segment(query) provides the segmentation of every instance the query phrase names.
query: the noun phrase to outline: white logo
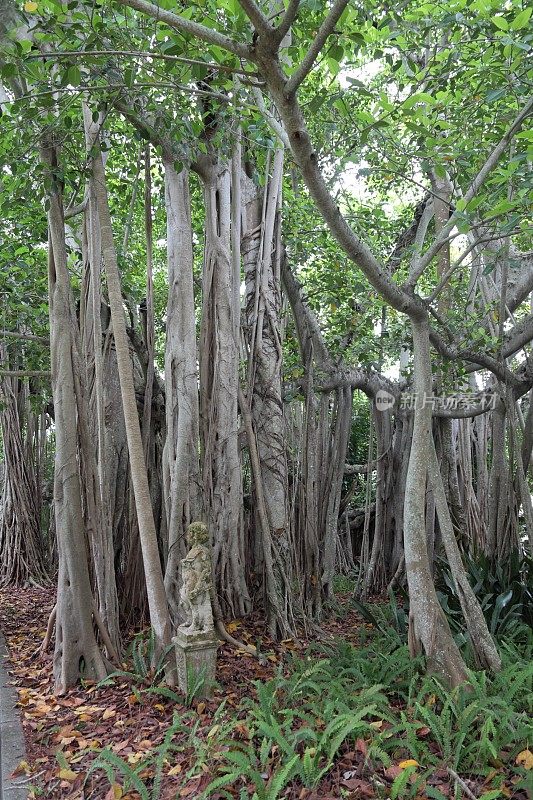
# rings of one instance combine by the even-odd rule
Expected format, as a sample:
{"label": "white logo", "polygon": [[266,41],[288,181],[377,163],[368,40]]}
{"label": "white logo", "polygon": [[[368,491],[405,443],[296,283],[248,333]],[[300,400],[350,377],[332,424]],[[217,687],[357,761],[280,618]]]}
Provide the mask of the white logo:
{"label": "white logo", "polygon": [[377,391],[375,398],[375,404],[378,411],[385,411],[392,407],[395,403],[395,399],[393,395],[386,391],[381,389]]}

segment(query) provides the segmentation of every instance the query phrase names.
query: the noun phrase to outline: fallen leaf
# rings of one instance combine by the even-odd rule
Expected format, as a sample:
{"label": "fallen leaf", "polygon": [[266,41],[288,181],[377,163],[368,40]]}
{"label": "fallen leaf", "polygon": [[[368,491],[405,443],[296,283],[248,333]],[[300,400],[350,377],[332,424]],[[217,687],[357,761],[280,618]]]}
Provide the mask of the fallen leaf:
{"label": "fallen leaf", "polygon": [[396,765],[392,765],[385,769],[384,772],[385,777],[393,781],[401,772],[401,768]]}
{"label": "fallen leaf", "polygon": [[27,761],[23,760],[17,765],[15,770],[13,771],[12,776],[19,776],[23,774],[29,775],[31,773],[31,769]]}
{"label": "fallen leaf", "polygon": [[406,769],[410,767],[417,767],[420,765],[419,764],[416,760],[412,759],[407,759],[402,761],[398,763],[398,765],[401,770]]}
{"label": "fallen leaf", "polygon": [[359,737],[356,741],[356,745],[355,746],[356,750],[363,754],[363,756],[366,756],[367,752],[367,746],[364,740],[360,738]]}
{"label": "fallen leaf", "polygon": [[170,776],[174,776],[179,774],[182,770],[182,768],[181,764],[177,764],[169,770],[167,774]]}
{"label": "fallen leaf", "polygon": [[64,780],[71,782],[75,780],[78,774],[72,770],[67,768],[59,769],[59,779]]}
{"label": "fallen leaf", "polygon": [[33,0],[30,0],[24,4],[24,10],[29,13],[32,13],[36,11],[38,7],[38,3],[31,1]]}
{"label": "fallen leaf", "polygon": [[533,769],[533,753],[528,749],[522,751],[517,755],[516,760],[516,764],[522,767],[527,770]]}
{"label": "fallen leaf", "polygon": [[358,778],[352,778],[350,779],[345,779],[341,780],[341,785],[351,791],[356,791],[358,797],[362,797],[371,798],[375,796],[374,788],[369,782]]}
{"label": "fallen leaf", "polygon": [[195,782],[195,784],[187,786],[180,790],[179,795],[181,797],[186,797],[190,795],[197,790],[197,785]]}
{"label": "fallen leaf", "polygon": [[142,752],[134,752],[136,753],[132,753],[128,754],[127,759],[128,763],[132,764],[136,764],[139,761],[145,756]]}
{"label": "fallen leaf", "polygon": [[115,783],[109,789],[105,796],[105,800],[121,800],[123,797],[123,790],[120,785]]}

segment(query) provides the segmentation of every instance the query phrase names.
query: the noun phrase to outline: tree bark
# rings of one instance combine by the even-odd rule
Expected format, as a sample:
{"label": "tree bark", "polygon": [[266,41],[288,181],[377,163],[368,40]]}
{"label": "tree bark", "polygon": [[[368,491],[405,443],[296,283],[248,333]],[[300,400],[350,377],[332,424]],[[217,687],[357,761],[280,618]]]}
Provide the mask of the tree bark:
{"label": "tree bark", "polygon": [[[97,142],[95,142],[96,153],[92,161],[94,189],[100,224],[103,257],[106,269],[107,285],[123,408],[130,462],[130,466],[145,576],[150,619],[156,641],[155,658],[159,657],[164,649],[170,644],[171,632],[170,618],[165,593],[147,472],[136,401],[125,320],[121,286],[106,188],[104,166]],[[167,674],[170,679],[170,669]]]}
{"label": "tree bark", "polygon": [[199,466],[199,408],[196,330],[193,271],[193,245],[188,173],[184,169],[178,175],[171,161],[164,160],[166,195],[168,288],[165,361],[166,419],[167,430],[163,461],[165,504],[168,532],[168,554],[164,581],[166,593],[174,626],[180,620],[179,597],[179,565],[186,552],[186,531],[189,524],[202,517]]}
{"label": "tree bark", "polygon": [[40,495],[34,454],[25,448],[23,438],[23,424],[17,388],[20,379],[4,377],[0,382],[0,428],[2,435],[3,462],[3,495],[0,508],[0,586],[44,585],[48,582],[41,537]]}
{"label": "tree bark", "polygon": [[416,321],[412,320],[411,325],[413,337],[415,408],[412,440],[406,482],[404,513],[404,544],[406,573],[409,589],[410,606],[409,621],[409,643],[412,654],[425,654],[428,671],[439,676],[450,688],[467,680],[467,671],[438,600],[433,582],[427,549],[425,519],[427,466],[431,457],[432,417],[432,408],[427,398],[431,396],[432,388],[429,342],[429,326],[427,320]]}
{"label": "tree bark", "polygon": [[59,563],[54,664],[55,691],[64,692],[82,676],[100,680],[107,674],[106,665],[98,647],[94,633],[92,619],[93,601],[89,575],[83,517],[77,447],[77,409],[75,387],[74,365],[76,320],[67,265],[63,211],[60,186],[56,173],[59,166],[55,147],[45,145],[42,149],[42,159],[49,172],[52,187],[49,198],[50,205],[48,213],[49,235],[49,283],[50,341],[56,439],[54,490],[55,518],[58,546]]}
{"label": "tree bark", "polygon": [[206,213],[200,358],[200,402],[204,497],[209,526],[213,537],[213,561],[217,593],[225,613],[241,617],[249,612],[251,605],[245,574],[242,508],[242,478],[238,438],[239,430],[238,409],[239,317],[238,286],[231,253],[231,234],[230,171],[228,162],[211,157],[205,160],[202,174]]}
{"label": "tree bark", "polygon": [[[251,413],[247,430],[257,503],[257,519],[264,559],[266,609],[270,633],[274,639],[291,635],[292,629],[289,619],[292,603],[290,577],[292,569],[290,530],[288,514],[288,484],[282,392],[281,289],[280,262],[281,258],[280,209],[284,153],[281,147],[275,151],[273,164],[267,159],[265,187],[262,191],[241,169],[240,145],[236,147],[233,162],[238,168],[236,178],[242,183],[243,215],[242,249],[246,291],[246,337],[248,353],[247,376],[247,394],[250,399]],[[258,464],[254,464],[253,448],[257,449]],[[259,493],[263,497],[264,510],[259,499]],[[233,215],[242,213],[239,207]]]}

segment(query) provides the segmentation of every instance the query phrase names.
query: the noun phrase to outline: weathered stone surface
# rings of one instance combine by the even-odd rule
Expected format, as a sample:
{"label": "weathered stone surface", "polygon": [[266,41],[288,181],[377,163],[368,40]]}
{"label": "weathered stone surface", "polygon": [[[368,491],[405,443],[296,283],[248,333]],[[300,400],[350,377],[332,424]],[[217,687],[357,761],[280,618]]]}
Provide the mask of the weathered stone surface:
{"label": "weathered stone surface", "polygon": [[212,584],[212,573],[211,558],[209,548],[209,536],[207,526],[202,523],[192,523],[189,527],[187,533],[188,544],[190,549],[185,558],[181,561],[182,579],[182,585],[180,593],[180,599],[186,621],[180,626],[179,630],[193,632],[202,631],[209,632],[214,629],[213,617],[210,596]]}
{"label": "weathered stone surface", "polygon": [[214,632],[190,632],[179,627],[177,635],[172,639],[175,645],[179,687],[184,693],[196,686],[197,682],[202,678],[202,685],[196,692],[197,697],[209,697],[212,691],[216,676],[216,663],[218,640]]}
{"label": "weathered stone surface", "polygon": [[[215,632],[211,602],[212,572],[208,530],[205,524],[197,522],[190,525],[187,532],[189,551],[181,562],[182,584],[180,599],[186,621],[178,629],[177,636],[172,640],[175,644],[179,687],[185,694],[194,689],[196,696],[210,696],[215,680],[216,672],[216,657],[218,642]],[[196,688],[200,680],[201,686]]]}

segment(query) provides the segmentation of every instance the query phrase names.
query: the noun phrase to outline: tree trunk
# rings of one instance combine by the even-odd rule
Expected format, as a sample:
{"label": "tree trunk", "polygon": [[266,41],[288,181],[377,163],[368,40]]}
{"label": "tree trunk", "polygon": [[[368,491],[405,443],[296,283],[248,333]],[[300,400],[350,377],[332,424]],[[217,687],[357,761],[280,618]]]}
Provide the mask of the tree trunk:
{"label": "tree trunk", "polygon": [[33,453],[23,446],[23,422],[20,414],[17,387],[20,379],[4,377],[0,383],[0,427],[2,435],[3,457],[3,496],[0,508],[0,586],[44,585],[48,582],[42,545],[40,509],[40,488],[38,484],[36,465],[33,459]]}
{"label": "tree trunk", "polygon": [[479,668],[497,671],[501,670],[501,662],[493,640],[489,631],[480,605],[470,585],[456,540],[451,516],[447,501],[434,443],[431,438],[428,465],[429,478],[433,490],[443,543],[470,638],[476,662]]}
{"label": "tree trunk", "polygon": [[238,408],[239,318],[238,285],[231,255],[230,171],[227,162],[210,159],[205,160],[203,175],[206,216],[200,360],[200,388],[201,436],[203,463],[204,500],[213,542],[213,561],[217,593],[225,613],[240,617],[250,611],[250,599],[245,579],[242,504],[242,479],[238,437],[239,431]]}
{"label": "tree trunk", "polygon": [[409,623],[409,643],[412,654],[425,654],[428,671],[438,676],[450,687],[458,685],[467,679],[466,667],[451,634],[448,624],[438,601],[433,582],[427,549],[425,518],[427,466],[431,457],[432,407],[426,399],[431,396],[432,386],[429,341],[429,327],[427,319],[411,321],[413,337],[415,409],[412,441],[407,474],[404,513],[404,544],[406,573],[409,589],[410,606]]}
{"label": "tree trunk", "polygon": [[503,525],[504,509],[506,502],[507,466],[505,459],[506,408],[501,399],[492,413],[492,463],[490,473],[488,492],[488,527],[487,554],[491,560],[496,560],[503,533],[502,529]]}
{"label": "tree trunk", "polygon": [[[88,197],[84,220],[82,251],[84,264],[80,310],[80,323],[85,366],[85,377],[80,374],[79,399],[83,406],[86,432],[83,449],[86,475],[83,483],[86,496],[85,507],[91,510],[94,525],[88,528],[95,572],[99,613],[116,651],[120,652],[119,608],[115,572],[113,534],[111,515],[110,486],[107,478],[105,452],[106,437],[104,397],[104,372],[102,322],[101,265],[102,255],[101,249],[100,228],[93,185],[91,180],[88,187]],[[84,106],[85,139],[90,140],[92,123],[89,110]]]}
{"label": "tree trunk", "polygon": [[[111,220],[108,203],[104,167],[99,149],[92,161],[94,189],[100,224],[103,258],[105,263],[108,293],[118,369],[129,454],[131,474],[143,561],[150,618],[156,641],[155,658],[170,644],[171,632],[170,618],[165,593],[147,472],[134,387],[128,340],[126,330],[123,301]],[[96,141],[92,147],[99,148]]]}
{"label": "tree trunk", "polygon": [[[250,426],[247,430],[250,449],[257,448],[258,462],[253,470],[257,508],[255,516],[264,554],[266,610],[270,632],[273,638],[290,636],[292,630],[290,621],[291,599],[290,577],[292,570],[290,532],[288,513],[288,486],[282,394],[281,289],[280,266],[280,210],[284,149],[276,149],[271,173],[268,158],[265,187],[262,191],[241,169],[240,147],[236,148],[233,164],[237,166],[243,190],[243,217],[242,248],[246,287],[246,335],[248,349],[247,392],[251,402]],[[262,519],[258,494],[263,495],[266,519]],[[268,522],[268,532],[264,532],[264,521]],[[242,213],[239,207],[233,215]],[[252,467],[255,462],[251,453]]]}
{"label": "tree trunk", "polygon": [[78,440],[74,366],[76,320],[67,264],[62,200],[56,172],[59,166],[55,149],[45,145],[42,150],[42,159],[49,171],[51,182],[48,217],[49,231],[49,284],[50,340],[56,440],[54,490],[55,520],[57,535],[59,562],[54,670],[56,691],[63,692],[75,684],[82,675],[87,678],[102,679],[106,674],[106,665],[97,645],[92,622],[93,601],[89,576],[83,518],[77,447]]}
{"label": "tree trunk", "polygon": [[199,410],[196,330],[193,271],[193,246],[188,174],[186,170],[177,174],[171,161],[166,160],[164,164],[165,173],[167,228],[168,301],[167,308],[165,366],[166,406],[166,438],[163,461],[165,502],[168,532],[168,554],[164,581],[173,624],[177,624],[180,618],[179,601],[179,565],[186,552],[186,531],[189,524],[202,517],[199,466]]}

